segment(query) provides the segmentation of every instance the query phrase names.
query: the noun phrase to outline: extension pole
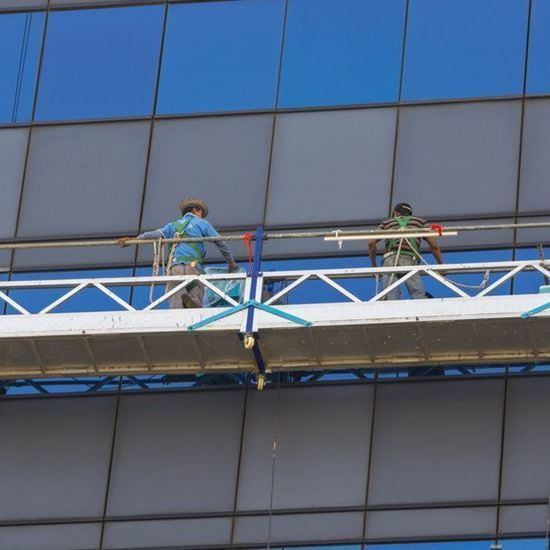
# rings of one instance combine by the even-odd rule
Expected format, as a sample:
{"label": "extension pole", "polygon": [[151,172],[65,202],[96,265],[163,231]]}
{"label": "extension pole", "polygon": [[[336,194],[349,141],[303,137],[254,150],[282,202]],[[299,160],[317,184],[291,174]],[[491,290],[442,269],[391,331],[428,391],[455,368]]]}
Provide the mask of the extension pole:
{"label": "extension pole", "polygon": [[[5,243],[0,244],[0,250],[46,249],[55,248],[71,248],[105,246],[118,246],[118,239],[96,239],[94,240],[78,240]],[[363,236],[373,238],[384,239],[389,231],[374,230],[352,230],[297,232],[286,232],[282,233],[268,232],[263,234],[263,240],[334,237],[336,235],[343,237]],[[457,226],[444,226],[442,230],[461,232],[518,229],[550,229],[550,222],[535,222],[533,223],[521,223]],[[223,235],[215,237],[202,237],[162,239],[129,239],[125,242],[129,245],[150,244],[161,241],[163,243],[193,242],[214,242],[222,240],[231,241],[241,241],[245,237],[244,233],[237,235]],[[425,232],[426,228],[411,229],[406,230],[412,234]]]}

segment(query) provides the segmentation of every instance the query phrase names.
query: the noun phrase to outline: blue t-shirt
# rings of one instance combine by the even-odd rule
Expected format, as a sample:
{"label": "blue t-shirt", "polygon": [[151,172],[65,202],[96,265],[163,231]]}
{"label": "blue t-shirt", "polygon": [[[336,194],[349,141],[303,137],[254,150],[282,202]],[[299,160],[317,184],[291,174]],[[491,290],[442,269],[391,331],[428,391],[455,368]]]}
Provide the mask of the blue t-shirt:
{"label": "blue t-shirt", "polygon": [[[215,237],[220,235],[209,222],[190,213],[186,213],[183,217],[160,228],[163,237],[167,239],[174,238],[178,232],[184,231],[187,237]],[[173,263],[183,263],[187,264],[195,261],[201,265],[206,255],[205,245],[201,242],[195,242],[193,243],[180,243],[176,246]]]}

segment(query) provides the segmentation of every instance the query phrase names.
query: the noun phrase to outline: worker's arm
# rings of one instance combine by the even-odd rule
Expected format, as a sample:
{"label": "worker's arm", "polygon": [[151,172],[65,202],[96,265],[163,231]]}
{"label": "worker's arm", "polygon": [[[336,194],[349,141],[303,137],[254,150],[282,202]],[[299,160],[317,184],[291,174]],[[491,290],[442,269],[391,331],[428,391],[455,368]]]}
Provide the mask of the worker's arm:
{"label": "worker's arm", "polygon": [[[236,263],[229,247],[226,241],[218,240],[213,242],[217,247],[225,260],[228,264],[230,272],[239,269]],[[203,231],[204,236],[213,237],[219,237],[220,235],[212,225],[208,222],[206,222]]]}
{"label": "worker's arm", "polygon": [[219,250],[222,255],[228,264],[230,271],[235,271],[238,267],[236,263],[229,247],[226,241],[220,240],[222,241],[214,241]]}
{"label": "worker's arm", "polygon": [[434,257],[436,260],[438,264],[444,264],[444,260],[439,246],[436,239],[432,237],[427,237],[426,240],[428,244],[431,253]]}
{"label": "worker's arm", "polygon": [[122,247],[128,247],[127,241],[133,239],[145,240],[152,239],[157,239],[164,238],[163,232],[159,229],[155,230],[142,233],[134,237],[124,237],[117,240],[118,244]]}
{"label": "worker's arm", "polygon": [[374,239],[368,241],[368,249],[372,267],[377,267],[377,260],[376,256],[377,252],[377,246],[378,240]]}

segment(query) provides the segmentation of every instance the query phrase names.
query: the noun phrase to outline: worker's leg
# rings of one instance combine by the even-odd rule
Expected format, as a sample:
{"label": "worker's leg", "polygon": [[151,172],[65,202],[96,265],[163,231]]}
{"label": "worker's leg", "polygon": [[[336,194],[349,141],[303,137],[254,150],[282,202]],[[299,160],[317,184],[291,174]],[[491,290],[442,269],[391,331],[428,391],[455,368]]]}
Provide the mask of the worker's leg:
{"label": "worker's leg", "polygon": [[[396,300],[400,299],[401,293],[400,287],[396,287],[386,295],[383,299],[388,300]],[[393,274],[384,275],[383,280],[383,289],[387,288],[391,284],[397,281],[397,276]],[[382,266],[385,267],[394,267],[396,259],[395,254],[384,259]],[[397,264],[400,265],[400,260]]]}
{"label": "worker's leg", "polygon": [[[422,280],[422,274],[417,273],[409,279],[405,283],[412,299],[423,299],[427,298],[424,288]],[[400,265],[409,265],[414,266],[418,265],[417,260],[411,256],[405,255],[400,262]]]}
{"label": "worker's leg", "polygon": [[[203,302],[204,286],[197,282],[193,282],[188,290],[186,289],[182,297],[183,302],[185,307],[190,308],[203,308]],[[184,273],[188,275],[199,275],[200,273],[196,267],[192,267],[188,265],[184,265]]]}
{"label": "worker's leg", "polygon": [[[191,287],[189,291],[187,287],[177,292],[168,299],[170,309],[191,308],[197,308],[202,307],[202,297],[204,290],[202,285],[195,283],[190,283]],[[175,264],[170,269],[170,275],[198,275],[199,271],[194,267],[183,264]],[[174,288],[182,282],[180,281],[176,281],[167,283],[166,288],[167,292]]]}
{"label": "worker's leg", "polygon": [[[173,294],[168,300],[170,310],[171,309],[176,309],[183,308],[182,297],[183,291],[181,290]],[[169,274],[174,276],[179,275],[184,275],[184,264],[175,264],[170,267]],[[166,292],[171,290],[181,283],[181,281],[177,281],[175,282],[168,282],[166,285]]]}

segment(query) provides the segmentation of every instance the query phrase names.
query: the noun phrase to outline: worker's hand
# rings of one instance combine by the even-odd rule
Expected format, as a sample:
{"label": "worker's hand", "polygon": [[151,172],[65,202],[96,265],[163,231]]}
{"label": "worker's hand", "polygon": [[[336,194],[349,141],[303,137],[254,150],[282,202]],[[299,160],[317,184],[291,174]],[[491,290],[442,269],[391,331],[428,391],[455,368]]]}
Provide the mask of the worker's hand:
{"label": "worker's hand", "polygon": [[229,273],[235,272],[239,270],[239,266],[234,262],[228,264],[229,267],[228,268]]}
{"label": "worker's hand", "polygon": [[126,242],[132,238],[130,237],[124,237],[119,239],[118,239],[117,243],[119,246],[124,248],[125,247],[129,246],[130,245]]}

